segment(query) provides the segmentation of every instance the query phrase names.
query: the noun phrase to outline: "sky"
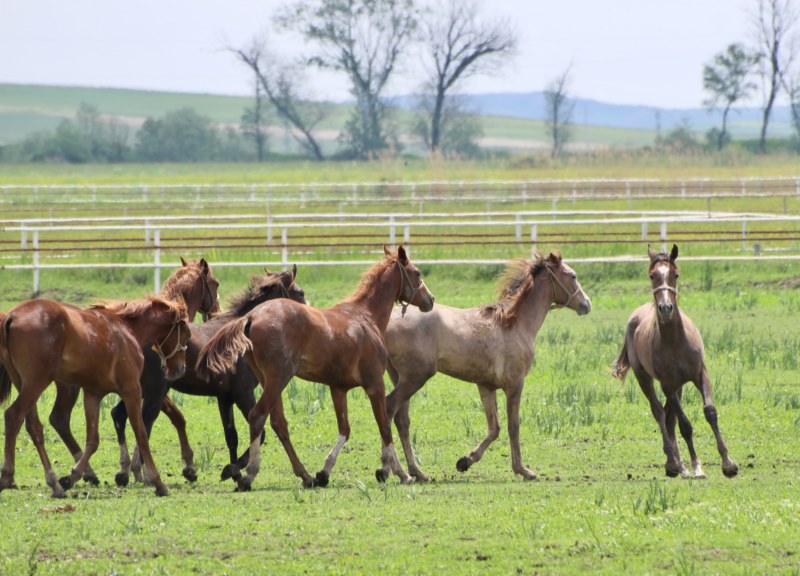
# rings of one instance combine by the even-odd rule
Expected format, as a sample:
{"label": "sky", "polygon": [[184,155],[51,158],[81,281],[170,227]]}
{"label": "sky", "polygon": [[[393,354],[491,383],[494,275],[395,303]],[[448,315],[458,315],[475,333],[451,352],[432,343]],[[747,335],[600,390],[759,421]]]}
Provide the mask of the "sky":
{"label": "sky", "polygon": [[[271,0],[1,0],[0,5],[0,82],[129,88],[222,94],[250,94],[251,75],[225,48],[245,46],[252,38],[269,32],[272,16],[285,1]],[[482,0],[485,18],[507,18],[517,33],[519,42],[516,56],[490,75],[470,78],[461,92],[537,92],[571,66],[571,95],[612,103],[678,108],[699,107],[706,96],[702,87],[702,67],[731,43],[751,39],[751,13],[758,0]],[[348,98],[347,81],[337,75],[307,67],[305,79],[310,96],[339,102]],[[389,94],[408,94],[419,86],[418,56],[411,55],[399,68],[389,88]],[[284,57],[300,58],[311,49],[298,34],[272,35],[270,49]]]}

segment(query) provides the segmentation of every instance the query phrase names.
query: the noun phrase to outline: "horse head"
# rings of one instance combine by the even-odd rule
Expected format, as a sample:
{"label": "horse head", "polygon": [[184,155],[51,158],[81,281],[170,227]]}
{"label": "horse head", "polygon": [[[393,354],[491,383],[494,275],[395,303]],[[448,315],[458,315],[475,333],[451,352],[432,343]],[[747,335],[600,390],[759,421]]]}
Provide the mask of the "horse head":
{"label": "horse head", "polygon": [[433,308],[434,302],[434,297],[422,279],[420,270],[409,260],[407,254],[402,245],[398,249],[396,255],[391,253],[385,245],[384,248],[385,255],[389,258],[394,260],[400,272],[401,281],[397,301],[403,305],[403,313],[409,304],[416,306],[423,312],[428,312]]}
{"label": "horse head", "polygon": [[166,336],[156,338],[152,347],[158,354],[161,362],[161,368],[167,380],[172,381],[179,379],[185,374],[186,366],[186,357],[187,343],[190,337],[190,331],[188,327],[188,317],[185,304],[181,301],[171,302],[154,298],[152,302],[153,310],[161,312],[167,319],[165,324],[169,329],[165,328]]}
{"label": "horse head", "polygon": [[213,276],[210,266],[204,258],[187,262],[184,258],[180,257],[182,266],[172,274],[165,284],[161,293],[171,298],[178,294],[182,295],[191,313],[194,309],[201,313],[204,322],[205,321],[221,312],[218,295],[219,281]]}
{"label": "horse head", "polygon": [[674,243],[669,256],[664,252],[655,252],[648,244],[648,254],[650,261],[648,273],[652,284],[652,291],[654,298],[659,322],[666,322],[670,321],[677,306],[678,291],[677,286],[677,280],[679,276],[679,271],[675,261],[678,256],[678,248]]}
{"label": "horse head", "polygon": [[549,253],[545,261],[545,267],[553,285],[553,303],[556,308],[565,307],[572,309],[579,315],[588,314],[591,310],[591,301],[577,280],[577,275],[569,266],[564,263],[560,253]]}

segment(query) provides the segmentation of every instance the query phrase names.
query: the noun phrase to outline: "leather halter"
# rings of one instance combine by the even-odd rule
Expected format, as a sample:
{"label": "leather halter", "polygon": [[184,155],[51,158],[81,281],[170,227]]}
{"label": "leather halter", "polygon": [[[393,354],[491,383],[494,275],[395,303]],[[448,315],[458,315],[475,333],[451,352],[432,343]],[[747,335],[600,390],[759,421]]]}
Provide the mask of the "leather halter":
{"label": "leather halter", "polygon": [[[580,287],[577,287],[574,292],[570,293],[570,292],[559,279],[548,265],[545,265],[545,268],[550,275],[553,288],[553,304],[551,305],[551,309],[558,309],[562,307],[568,307],[570,303],[580,291]],[[555,286],[556,284],[569,296],[566,302],[562,304],[556,303],[556,291]]]}
{"label": "leather halter", "polygon": [[201,304],[199,310],[205,323],[210,317],[211,312],[215,306],[216,302],[212,299],[210,309],[206,310],[202,308],[205,298],[207,292],[210,297],[213,296],[210,288],[208,285],[208,281],[206,273],[201,272],[202,285]]}
{"label": "leather halter", "polygon": [[396,301],[401,304],[401,317],[404,317],[408,307],[414,299],[419,291],[424,287],[427,289],[424,281],[420,280],[420,284],[415,288],[414,287],[410,298],[403,302],[402,296],[404,281],[411,287],[411,283],[404,266],[397,260],[395,260],[395,264],[397,264],[401,272],[401,283],[399,292]]}
{"label": "leather halter", "polygon": [[670,286],[665,283],[660,286],[652,290],[652,293],[655,294],[660,291],[665,290],[669,291],[673,293],[677,296],[679,295],[677,288],[673,287]]}
{"label": "leather halter", "polygon": [[[155,343],[155,350],[159,356],[161,364],[161,370],[164,371],[167,366],[167,361],[174,356],[179,353],[187,350],[188,346],[186,345],[181,345],[180,340],[180,325],[181,321],[177,321],[172,327],[167,335],[163,340],[161,344],[156,340]],[[166,342],[176,327],[176,325],[178,330],[176,344],[174,348],[170,353],[165,355],[162,349],[162,345],[167,343]]]}

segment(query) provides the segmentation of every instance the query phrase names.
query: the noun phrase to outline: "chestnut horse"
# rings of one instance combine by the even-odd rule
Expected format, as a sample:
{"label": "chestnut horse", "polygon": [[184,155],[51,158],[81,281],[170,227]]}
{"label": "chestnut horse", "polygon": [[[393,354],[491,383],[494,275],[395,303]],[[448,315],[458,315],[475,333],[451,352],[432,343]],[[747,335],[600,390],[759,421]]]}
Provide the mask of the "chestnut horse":
{"label": "chestnut horse", "polygon": [[[181,267],[175,270],[165,282],[159,296],[168,300],[183,300],[186,305],[188,318],[191,322],[197,312],[201,313],[204,321],[220,311],[218,295],[219,282],[213,275],[210,267],[205,259],[187,261],[180,257]],[[48,420],[77,462],[81,457],[83,451],[71,431],[71,414],[78,399],[80,388],[56,381],[56,398]],[[173,424],[178,434],[182,448],[189,445],[185,430],[185,421],[181,413],[170,399],[166,398],[161,408]],[[160,373],[160,359],[157,351],[144,348],[145,366],[153,362]],[[87,465],[84,476],[85,481],[96,485],[100,482],[91,467]],[[120,459],[130,461],[127,448],[123,444]]]}
{"label": "chestnut horse", "polygon": [[[728,451],[719,429],[717,411],[712,400],[711,382],[704,361],[704,346],[700,333],[691,320],[678,307],[677,281],[679,272],[675,262],[678,256],[678,247],[674,244],[670,254],[655,252],[648,246],[650,262],[648,274],[651,280],[654,302],[643,305],[634,311],[629,320],[622,349],[613,366],[613,376],[623,381],[628,371],[632,369],[641,389],[649,401],[652,413],[659,426],[663,441],[663,449],[667,457],[665,467],[667,476],[690,476],[680,457],[675,434],[676,420],[690,453],[695,478],[706,478],[693,445],[692,427],[681,407],[682,386],[689,381],[693,382],[703,396],[704,414],[716,437],[717,447],[722,459],[722,471],[726,477],[735,477],[739,468],[728,456]],[[666,398],[666,411],[658,398],[653,384],[654,378],[659,381]]]}
{"label": "chestnut horse", "polygon": [[[412,481],[399,464],[392,440],[391,423],[386,414],[383,374],[388,360],[383,337],[394,302],[412,304],[424,311],[432,310],[434,299],[421,278],[420,272],[409,260],[401,245],[395,254],[384,248],[386,257],[367,272],[358,287],[349,297],[329,309],[318,309],[283,299],[264,303],[242,318],[231,323],[217,333],[201,351],[197,370],[201,375],[229,370],[241,353],[265,389],[249,416],[251,446],[246,475],[237,479],[237,490],[249,491],[260,466],[260,438],[268,415],[280,404],[282,391],[293,376],[329,385],[340,436],[326,459],[323,470],[312,478],[293,451],[287,434],[284,442],[295,474],[301,478],[305,487],[325,486],[340,451],[349,437],[350,428],[347,413],[347,391],[362,386],[370,400],[383,443],[382,460],[404,483]],[[381,482],[387,479],[382,468],[375,473]]]}
{"label": "chestnut horse", "polygon": [[[161,480],[151,454],[140,410],[141,392],[139,381],[143,363],[142,345],[154,342],[161,354],[161,366],[168,378],[179,378],[185,370],[185,353],[188,336],[186,306],[181,302],[176,303],[153,296],[145,300],[115,303],[84,309],[44,299],[29,300],[18,305],[7,314],[0,325],[0,358],[19,393],[17,398],[5,412],[5,457],[0,476],[0,489],[14,487],[16,437],[24,420],[39,454],[53,497],[65,497],[65,490],[82,478],[89,459],[98,447],[98,416],[101,399],[113,391],[121,396],[131,411],[133,428],[151,479],[159,496],[169,494]],[[83,388],[86,420],[86,445],[82,455],[69,476],[57,480],[44,446],[44,434],[36,409],[36,401],[52,380]],[[5,381],[0,393],[0,403],[10,395],[10,385]]]}
{"label": "chestnut horse", "polygon": [[[143,398],[142,413],[145,426],[149,435],[163,403],[168,399],[167,393],[171,389],[190,395],[216,397],[229,455],[229,464],[223,469],[222,478],[226,479],[248,463],[249,449],[237,458],[238,439],[233,410],[235,405],[246,419],[255,404],[254,391],[259,382],[241,356],[232,370],[216,375],[207,381],[198,377],[194,368],[200,349],[212,338],[215,333],[231,321],[241,317],[263,302],[278,298],[288,298],[305,305],[304,291],[295,283],[297,270],[294,266],[291,271],[273,273],[265,269],[265,274],[252,277],[249,286],[232,300],[230,310],[202,324],[192,324],[189,328],[191,337],[188,343],[186,372],[181,378],[171,381],[167,380],[160,369],[157,355],[145,348],[145,362],[141,380]],[[134,456],[132,466],[130,459],[121,460],[121,468],[115,479],[118,485],[128,484],[130,469],[138,481],[142,481],[141,460],[137,451]],[[126,446],[125,433],[127,414],[125,404],[121,401],[111,411],[120,445]],[[190,481],[196,480],[197,474],[192,451],[187,439],[185,444],[181,442],[181,452],[184,463],[183,476]],[[185,421],[176,407],[184,428],[179,433],[180,438],[186,438]],[[272,426],[276,427],[276,419],[283,418],[282,412],[276,415],[273,411],[271,418]]]}
{"label": "chestnut horse", "polygon": [[487,420],[488,432],[484,440],[469,454],[458,461],[457,470],[464,472],[481,459],[484,452],[500,433],[495,391],[502,388],[507,400],[507,416],[513,471],[529,481],[537,477],[522,461],[519,440],[519,411],[524,382],[534,359],[535,338],[552,306],[569,307],[581,316],[591,311],[591,302],[578,283],[575,272],[563,262],[559,254],[550,254],[546,259],[534,251],[531,258],[514,260],[507,267],[499,288],[500,303],[463,309],[438,304],[431,314],[422,315],[413,310],[404,316],[393,312],[385,337],[389,356],[388,373],[395,387],[387,398],[387,415],[395,421],[411,475],[421,481],[428,481],[428,476],[418,468],[409,438],[409,400],[437,371],[477,385]]}

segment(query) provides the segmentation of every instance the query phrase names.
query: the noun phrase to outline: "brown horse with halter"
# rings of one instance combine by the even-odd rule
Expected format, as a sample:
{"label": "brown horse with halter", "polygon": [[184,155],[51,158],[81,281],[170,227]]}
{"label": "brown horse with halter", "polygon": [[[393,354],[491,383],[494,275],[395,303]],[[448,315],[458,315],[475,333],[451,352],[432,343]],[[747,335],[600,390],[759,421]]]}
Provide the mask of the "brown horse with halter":
{"label": "brown horse with halter", "polygon": [[[735,477],[739,467],[728,457],[728,451],[719,429],[717,411],[712,400],[711,382],[704,361],[704,346],[700,333],[691,320],[678,307],[677,281],[679,273],[676,263],[679,248],[674,244],[670,254],[655,252],[648,246],[650,262],[648,274],[651,280],[654,302],[643,305],[633,312],[628,322],[624,345],[613,367],[613,375],[623,381],[631,368],[650,404],[651,411],[661,430],[664,452],[667,457],[665,467],[667,476],[690,476],[680,457],[675,434],[676,421],[690,453],[694,477],[706,478],[693,444],[692,427],[681,407],[682,387],[686,382],[693,382],[702,395],[705,417],[715,434],[718,450],[722,458],[722,471],[726,477]],[[655,378],[659,381],[666,398],[666,410],[657,397],[653,382]]]}
{"label": "brown horse with halter", "polygon": [[[89,459],[98,447],[98,417],[101,399],[110,392],[118,393],[128,405],[135,434],[151,479],[159,496],[168,494],[152,458],[140,410],[141,392],[139,381],[143,363],[142,345],[154,342],[161,354],[161,366],[168,378],[179,378],[185,370],[186,343],[189,337],[185,304],[173,302],[154,296],[144,300],[115,303],[84,309],[44,299],[29,300],[16,306],[0,321],[0,358],[19,393],[17,398],[5,412],[5,457],[0,476],[0,490],[14,487],[16,441],[23,419],[36,447],[45,471],[45,479],[54,497],[64,497],[66,488],[82,478]],[[82,456],[73,468],[70,476],[57,480],[45,448],[43,430],[36,411],[36,401],[53,380],[83,389],[87,440]],[[6,379],[0,391],[0,403],[10,395],[10,384]]]}
{"label": "brown horse with halter", "polygon": [[484,440],[469,454],[458,461],[457,470],[464,472],[481,459],[484,452],[500,433],[496,396],[498,388],[504,391],[507,401],[508,430],[511,447],[512,470],[526,479],[536,479],[535,474],[522,463],[519,440],[519,409],[524,382],[533,362],[535,338],[552,306],[567,307],[582,315],[591,312],[591,302],[581,288],[574,271],[563,262],[559,254],[551,254],[546,258],[535,252],[531,258],[512,261],[507,268],[499,289],[501,300],[495,304],[463,309],[438,304],[432,313],[422,315],[413,310],[404,316],[394,312],[386,333],[386,343],[389,354],[388,373],[395,387],[387,398],[388,417],[394,418],[406,457],[410,474],[422,482],[429,478],[417,465],[409,437],[409,400],[437,371],[477,385],[486,415],[488,433]]}
{"label": "brown horse with halter", "polygon": [[[205,259],[187,261],[181,257],[181,267],[175,270],[165,282],[159,296],[167,300],[185,302],[188,317],[191,322],[199,311],[204,321],[220,312],[218,293],[219,282],[213,275],[211,268]],[[71,430],[71,415],[80,393],[80,388],[56,381],[56,398],[48,420],[77,462],[81,459],[82,450]],[[190,451],[184,417],[169,397],[166,397],[161,407],[177,431],[183,455],[187,456]],[[155,363],[156,367],[160,366],[159,352],[146,347],[143,351],[146,363]],[[92,484],[99,485],[99,480],[91,467],[87,464],[83,479]],[[120,460],[130,462],[127,446],[123,443],[120,447]]]}
{"label": "brown horse with halter", "polygon": [[[182,377],[172,381],[166,380],[154,353],[145,349],[145,365],[140,380],[143,395],[142,414],[145,426],[149,434],[170,388],[189,395],[216,397],[219,412],[229,453],[229,463],[223,468],[222,480],[233,476],[248,462],[249,450],[238,456],[238,439],[233,410],[235,405],[246,419],[256,402],[254,392],[258,382],[243,358],[239,358],[232,370],[219,374],[207,380],[199,378],[195,371],[196,359],[202,347],[222,328],[230,322],[245,315],[261,303],[278,298],[287,298],[306,305],[304,290],[296,283],[297,269],[295,265],[290,271],[270,272],[265,268],[265,274],[252,277],[248,287],[232,299],[229,309],[206,322],[189,326],[191,336],[188,343],[186,371]],[[128,484],[130,470],[138,481],[143,481],[140,454],[136,451],[133,458],[121,461],[121,469],[114,478],[119,486]],[[181,441],[181,453],[184,464],[183,475],[189,482],[197,479],[192,450],[187,440],[185,422],[178,436],[186,439],[185,444]],[[125,447],[126,406],[120,401],[111,411],[120,445]],[[281,438],[280,430],[288,427],[280,405],[270,416],[271,424]]]}
{"label": "brown horse with halter", "polygon": [[[433,308],[434,299],[422,280],[419,269],[410,262],[402,246],[393,254],[384,248],[386,256],[365,274],[360,284],[350,296],[329,309],[319,309],[282,299],[264,303],[245,316],[222,329],[201,351],[198,361],[197,373],[218,373],[229,369],[241,353],[265,389],[249,416],[251,446],[246,475],[238,479],[237,490],[249,490],[260,466],[260,439],[267,417],[281,401],[281,393],[293,376],[329,385],[338,425],[339,437],[326,459],[323,470],[312,478],[291,448],[288,435],[282,441],[289,455],[295,475],[301,478],[305,487],[326,485],[339,453],[349,437],[350,429],[347,413],[347,391],[361,386],[369,398],[383,443],[382,462],[405,483],[412,481],[399,464],[392,440],[391,423],[386,414],[383,374],[387,363],[384,335],[394,303],[412,304],[427,312]],[[380,481],[388,479],[382,468],[375,473]]]}

